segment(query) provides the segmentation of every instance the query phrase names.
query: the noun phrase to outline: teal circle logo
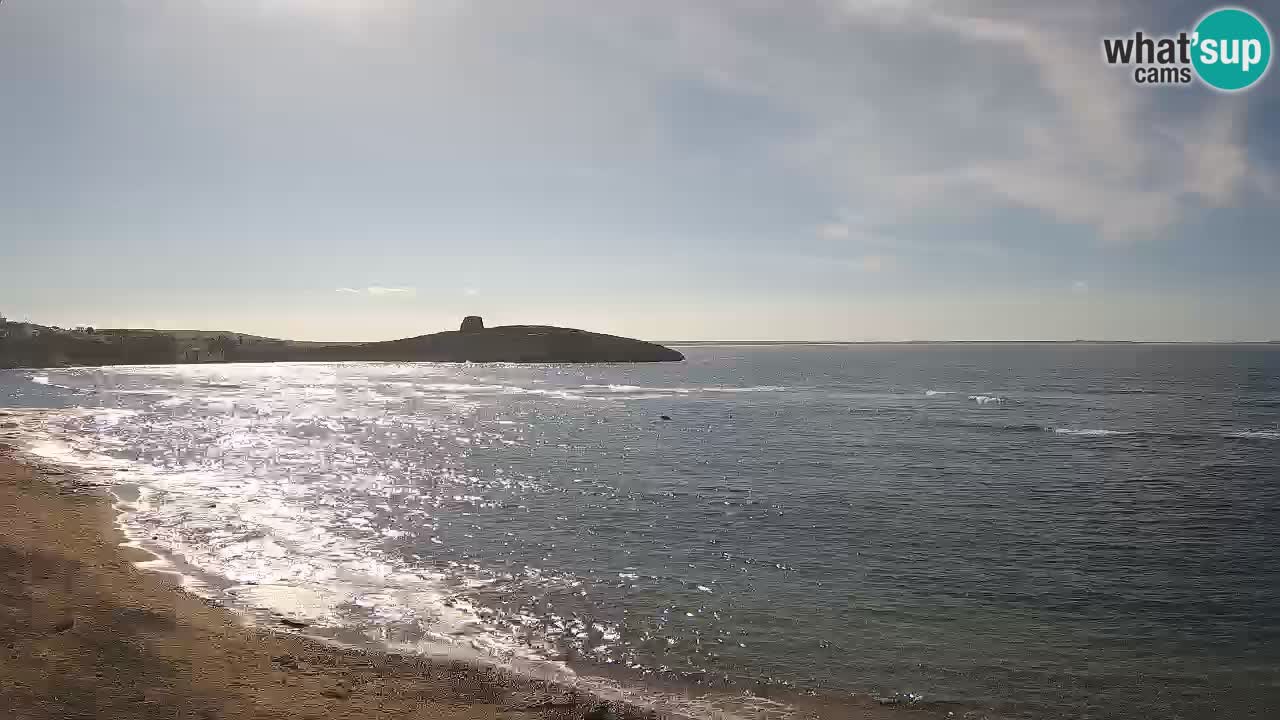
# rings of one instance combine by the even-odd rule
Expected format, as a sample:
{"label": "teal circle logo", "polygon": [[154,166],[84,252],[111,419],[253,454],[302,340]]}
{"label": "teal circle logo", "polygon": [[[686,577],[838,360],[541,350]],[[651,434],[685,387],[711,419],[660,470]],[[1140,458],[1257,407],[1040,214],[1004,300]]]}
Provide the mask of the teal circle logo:
{"label": "teal circle logo", "polygon": [[1211,87],[1225,91],[1235,91],[1250,87],[1263,77],[1268,68],[1271,55],[1271,36],[1265,24],[1250,12],[1236,8],[1223,8],[1207,14],[1194,29],[1192,62],[1200,78]]}

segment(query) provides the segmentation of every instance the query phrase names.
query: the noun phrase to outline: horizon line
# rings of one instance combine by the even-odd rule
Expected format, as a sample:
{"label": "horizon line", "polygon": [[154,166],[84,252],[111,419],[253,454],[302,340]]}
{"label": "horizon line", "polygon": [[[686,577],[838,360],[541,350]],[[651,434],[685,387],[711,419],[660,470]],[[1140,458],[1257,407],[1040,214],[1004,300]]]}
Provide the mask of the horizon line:
{"label": "horizon line", "polygon": [[891,345],[932,344],[1123,344],[1146,345],[1247,345],[1280,344],[1280,339],[1256,340],[1132,340],[1110,339],[1014,339],[922,339],[918,340],[662,340],[653,342],[674,346],[721,345]]}

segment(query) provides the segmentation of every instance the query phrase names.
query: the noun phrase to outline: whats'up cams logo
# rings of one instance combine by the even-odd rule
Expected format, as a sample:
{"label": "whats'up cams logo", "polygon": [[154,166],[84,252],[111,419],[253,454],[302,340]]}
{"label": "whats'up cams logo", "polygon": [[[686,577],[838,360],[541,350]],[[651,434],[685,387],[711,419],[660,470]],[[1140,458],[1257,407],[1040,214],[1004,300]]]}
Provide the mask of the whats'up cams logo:
{"label": "whats'up cams logo", "polygon": [[1135,66],[1132,77],[1138,84],[1190,84],[1196,76],[1209,87],[1228,92],[1246,89],[1254,85],[1266,74],[1271,57],[1271,37],[1268,29],[1261,19],[1249,11],[1237,8],[1220,8],[1205,15],[1190,33],[1183,31],[1174,36],[1151,37],[1138,30],[1133,36],[1102,39],[1106,63],[1113,65]]}

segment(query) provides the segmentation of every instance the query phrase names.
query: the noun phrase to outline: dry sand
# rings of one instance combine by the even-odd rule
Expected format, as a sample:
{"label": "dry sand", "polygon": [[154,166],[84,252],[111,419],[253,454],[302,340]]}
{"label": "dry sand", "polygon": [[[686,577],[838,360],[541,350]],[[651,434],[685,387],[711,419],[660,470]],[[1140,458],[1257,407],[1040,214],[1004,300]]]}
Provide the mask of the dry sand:
{"label": "dry sand", "polygon": [[[236,614],[180,590],[174,576],[137,569],[141,552],[122,546],[110,502],[100,493],[77,484],[68,471],[23,460],[12,447],[0,443],[0,719],[95,718],[118,720],[337,718],[397,719],[636,718],[657,716],[647,710],[607,705],[584,693],[466,663],[428,662],[414,657],[340,648],[289,633],[245,625]],[[875,719],[945,717],[941,712],[882,707],[871,698],[857,698],[812,716]]]}

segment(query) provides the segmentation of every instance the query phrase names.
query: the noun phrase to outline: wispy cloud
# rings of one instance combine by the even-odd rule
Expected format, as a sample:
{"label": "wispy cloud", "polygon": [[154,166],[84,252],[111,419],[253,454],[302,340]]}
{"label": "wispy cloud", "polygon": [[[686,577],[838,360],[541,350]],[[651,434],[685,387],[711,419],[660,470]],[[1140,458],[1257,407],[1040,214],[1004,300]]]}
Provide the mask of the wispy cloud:
{"label": "wispy cloud", "polygon": [[370,296],[379,297],[403,297],[416,295],[416,291],[414,288],[400,287],[390,287],[372,286],[365,289]]}
{"label": "wispy cloud", "polygon": [[416,289],[407,287],[395,287],[372,286],[362,289],[343,287],[337,288],[336,292],[344,294],[363,295],[371,297],[411,297],[416,296]]}
{"label": "wispy cloud", "polygon": [[891,248],[897,250],[911,249],[914,244],[888,233],[885,229],[875,224],[866,216],[845,211],[838,213],[839,220],[819,224],[815,230],[816,236],[822,239],[873,248]]}
{"label": "wispy cloud", "polygon": [[[929,216],[979,216],[1011,207],[1037,211],[1050,221],[1092,229],[1098,238],[1117,241],[1156,238],[1200,208],[1244,205],[1275,190],[1276,181],[1245,148],[1245,98],[1213,95],[1201,103],[1172,106],[1171,91],[1134,86],[1130,76],[1100,62],[1100,39],[1152,21],[1114,4],[1082,3],[1063,7],[956,0],[824,0],[813,4],[760,1],[732,12],[689,8],[680,30],[683,58],[719,88],[756,97],[807,121],[807,129],[783,141],[784,154],[799,167],[827,179],[834,197],[887,225]],[[769,17],[786,15],[788,25],[803,21],[807,8],[813,33],[777,34]],[[820,227],[819,236],[837,240],[854,232],[847,224],[833,223]]]}
{"label": "wispy cloud", "polygon": [[[979,0],[754,0],[737,3],[629,3],[602,14],[591,0],[529,0],[512,7],[460,2],[413,3],[406,0],[205,0],[210,7],[268,8],[342,17],[387,18],[403,29],[380,38],[390,46],[409,41],[422,62],[413,68],[432,103],[455,108],[456,113],[420,113],[441,123],[414,129],[462,148],[471,145],[515,165],[547,163],[583,171],[635,163],[635,167],[676,165],[689,154],[676,131],[724,97],[786,122],[757,123],[760,117],[744,111],[741,124],[761,131],[748,151],[761,157],[726,156],[727,166],[759,162],[785,176],[797,175],[836,207],[851,208],[883,225],[987,215],[1014,207],[1113,241],[1157,237],[1201,208],[1247,204],[1257,197],[1274,198],[1276,182],[1258,153],[1246,152],[1247,98],[1208,94],[1194,88],[1143,88],[1101,60],[1101,38],[1169,19],[1172,9],[1151,3],[1037,3]],[[332,92],[307,85],[314,68],[298,66],[296,76],[281,76],[294,91],[250,98],[265,104]],[[531,35],[546,39],[538,48],[558,48],[562,38],[593,38],[569,51],[533,51],[522,41]],[[833,221],[821,231],[830,239],[841,239],[853,226]],[[680,112],[672,114],[672,87],[681,92]],[[362,81],[358,93],[386,87]],[[485,86],[484,102],[476,103],[476,86]],[[519,124],[494,121],[519,115]]]}

